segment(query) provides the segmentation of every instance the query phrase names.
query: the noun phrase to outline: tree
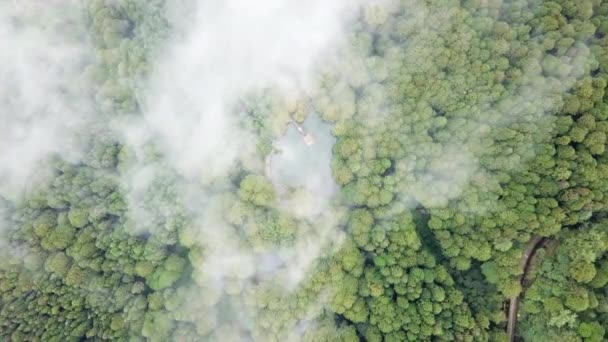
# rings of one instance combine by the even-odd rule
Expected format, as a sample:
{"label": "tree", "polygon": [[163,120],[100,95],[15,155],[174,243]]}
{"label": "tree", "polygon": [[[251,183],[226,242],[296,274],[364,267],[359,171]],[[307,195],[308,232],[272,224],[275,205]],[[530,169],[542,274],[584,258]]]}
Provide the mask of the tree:
{"label": "tree", "polygon": [[251,203],[258,206],[270,206],[273,202],[275,198],[275,193],[272,184],[268,180],[261,176],[253,175],[247,175],[241,182],[239,192],[238,191],[239,196],[243,201]]}

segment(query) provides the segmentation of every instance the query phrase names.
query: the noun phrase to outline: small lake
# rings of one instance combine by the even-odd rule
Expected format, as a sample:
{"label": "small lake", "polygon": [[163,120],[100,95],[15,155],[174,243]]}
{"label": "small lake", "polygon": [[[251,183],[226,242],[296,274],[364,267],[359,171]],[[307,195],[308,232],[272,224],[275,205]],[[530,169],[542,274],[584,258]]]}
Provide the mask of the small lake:
{"label": "small lake", "polygon": [[[331,168],[332,149],[336,140],[331,133],[331,125],[325,122],[316,114],[310,114],[301,126],[304,130],[314,138],[314,142],[310,145],[307,144],[302,133],[298,131],[295,124],[290,123],[285,135],[281,139],[274,141],[274,151],[269,161],[268,175],[281,195],[285,195],[290,190],[303,190],[305,197],[309,197],[311,201],[316,202],[318,209],[326,203],[337,190],[337,186],[333,180]],[[309,206],[315,204],[305,200],[306,203],[296,204]]]}

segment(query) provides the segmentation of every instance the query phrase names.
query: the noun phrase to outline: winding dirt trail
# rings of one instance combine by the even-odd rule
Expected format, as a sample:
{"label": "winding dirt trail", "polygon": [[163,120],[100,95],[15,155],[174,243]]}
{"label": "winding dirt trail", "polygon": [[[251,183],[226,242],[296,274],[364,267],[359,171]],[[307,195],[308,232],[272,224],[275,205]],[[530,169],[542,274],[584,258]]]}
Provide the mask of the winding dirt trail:
{"label": "winding dirt trail", "polygon": [[517,320],[517,316],[520,299],[524,292],[524,281],[529,270],[531,262],[537,250],[543,246],[548,239],[540,236],[534,236],[529,242],[521,258],[520,267],[523,271],[518,281],[522,284],[522,290],[520,294],[510,299],[509,303],[507,330],[508,342],[515,342],[515,336]]}

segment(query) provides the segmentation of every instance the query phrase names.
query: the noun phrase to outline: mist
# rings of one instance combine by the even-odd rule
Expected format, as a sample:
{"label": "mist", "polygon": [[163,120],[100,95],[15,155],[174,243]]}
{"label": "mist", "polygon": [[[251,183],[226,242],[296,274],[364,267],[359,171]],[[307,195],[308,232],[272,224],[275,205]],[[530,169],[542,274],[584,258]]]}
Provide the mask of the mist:
{"label": "mist", "polygon": [[355,14],[358,7],[356,3],[341,1],[309,1],[305,3],[285,0],[274,0],[261,2],[241,0],[237,1],[207,1],[196,3],[191,27],[182,28],[180,35],[169,40],[167,51],[156,63],[143,99],[144,121],[152,132],[162,139],[163,148],[179,172],[187,178],[212,177],[225,174],[235,160],[244,160],[256,145],[256,137],[239,126],[239,118],[234,112],[234,107],[248,92],[273,87],[289,99],[297,98],[310,84],[314,66],[328,49],[343,38],[344,25]]}
{"label": "mist", "polygon": [[[539,142],[525,139],[508,151],[494,151],[483,143],[489,140],[490,124],[500,127],[550,116],[563,106],[565,94],[588,72],[589,52],[583,42],[574,45],[568,58],[546,62],[546,56],[531,56],[522,71],[530,82],[501,99],[489,94],[469,108],[439,108],[444,98],[424,97],[414,89],[401,89],[390,83],[391,73],[409,75],[436,69],[438,56],[427,55],[438,34],[427,30],[428,26],[438,24],[440,34],[462,29],[462,45],[472,44],[468,29],[459,28],[450,13],[434,12],[423,1],[223,0],[183,1],[168,3],[167,8],[171,32],[150,62],[149,73],[137,83],[138,113],[112,118],[107,125],[122,146],[117,177],[127,208],[129,234],[157,238],[167,245],[191,248],[192,280],[205,291],[193,291],[185,309],[201,317],[200,334],[209,333],[212,325],[233,327],[238,340],[260,337],[254,333],[267,314],[247,300],[270,288],[288,297],[304,286],[317,262],[337,252],[348,237],[344,229],[346,212],[332,169],[333,151],[341,128],[334,124],[349,118],[371,131],[360,138],[363,152],[376,157],[380,135],[400,125],[416,127],[396,138],[405,154],[390,168],[405,179],[396,196],[403,207],[441,208],[464,197],[471,185],[489,189],[500,182],[492,172],[517,170],[536,155]],[[0,86],[8,91],[0,92],[0,233],[8,227],[6,199],[16,202],[30,186],[53,177],[50,159],[58,157],[76,164],[83,161],[82,135],[90,131],[95,104],[90,100],[91,85],[84,72],[91,59],[77,0],[61,3],[0,3],[0,64]],[[289,322],[285,336],[294,341],[315,326],[328,301],[322,288],[316,302],[307,304],[309,320]],[[268,179],[269,196],[257,208],[241,203],[239,187],[248,176]],[[384,24],[388,16],[399,11],[407,12],[400,32]],[[444,97],[467,97],[468,91],[456,78]],[[463,201],[463,209],[482,216],[489,204]],[[469,124],[459,121],[458,115],[465,112],[493,119]],[[264,242],[264,224],[278,226]],[[494,166],[483,156],[497,154]],[[401,95],[406,97],[407,106],[400,107]],[[395,113],[406,118],[394,124]],[[379,56],[388,58],[385,66],[378,62]],[[254,213],[262,223],[245,217]],[[370,36],[355,36],[355,29]],[[462,126],[462,136],[452,136]],[[561,72],[551,73],[549,64]],[[307,142],[306,132],[315,139]],[[250,239],[260,244],[249,246]]]}
{"label": "mist", "polygon": [[[111,123],[134,158],[123,170],[121,182],[126,195],[134,231],[155,233],[154,218],[162,216],[166,221],[177,215],[173,206],[162,199],[150,199],[149,194],[167,185],[172,199],[185,206],[190,225],[186,238],[203,247],[205,257],[198,262],[193,261],[193,277],[199,286],[219,295],[214,299],[192,298],[192,310],[218,320],[218,325],[237,323],[237,331],[253,332],[260,318],[248,303],[237,303],[232,315],[218,317],[218,302],[238,300],[220,297],[258,290],[258,282],[277,283],[287,295],[296,290],[319,258],[336,249],[343,237],[338,225],[339,217],[333,217],[332,200],[337,191],[330,169],[331,150],[335,140],[331,135],[329,126],[313,116],[313,108],[306,104],[308,95],[317,84],[319,65],[335,53],[335,48],[347,42],[349,25],[357,18],[363,2],[341,1],[305,1],[285,0],[257,1],[233,0],[175,4],[169,11],[171,18],[181,18],[173,24],[174,32],[152,64],[150,75],[140,87],[139,99],[142,110],[141,117],[118,118]],[[225,219],[226,207],[232,200],[226,192],[235,192],[235,187],[226,181],[237,169],[271,178],[277,198],[270,207],[282,215],[292,215],[298,219],[294,241],[283,246],[250,248],[242,237],[263,228],[248,226],[236,228]],[[261,108],[259,114],[272,128],[272,151],[266,159],[259,154],[260,140],[254,127],[248,124],[252,106]],[[303,120],[309,116],[303,125],[316,139],[309,147],[291,124],[292,120]],[[269,93],[275,101],[268,106],[258,105]],[[157,150],[159,158],[148,158],[150,148]]]}
{"label": "mist", "polygon": [[77,1],[65,1],[60,4],[41,1],[5,1],[0,4],[0,61],[3,66],[0,70],[0,160],[0,195],[15,201],[20,198],[27,187],[33,187],[33,179],[44,179],[49,176],[44,162],[52,155],[59,155],[68,160],[79,160],[80,154],[76,134],[80,132],[92,114],[92,104],[87,97],[90,87],[82,73],[90,58],[90,49],[80,15],[80,7]]}

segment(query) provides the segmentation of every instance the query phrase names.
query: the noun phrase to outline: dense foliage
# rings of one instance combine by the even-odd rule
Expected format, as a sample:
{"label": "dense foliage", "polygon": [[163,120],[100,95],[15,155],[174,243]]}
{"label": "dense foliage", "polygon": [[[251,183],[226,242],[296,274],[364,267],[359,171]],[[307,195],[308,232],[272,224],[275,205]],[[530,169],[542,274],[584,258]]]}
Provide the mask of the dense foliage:
{"label": "dense foliage", "polygon": [[608,266],[606,259],[608,248],[606,237],[608,230],[607,219],[603,218],[581,226],[579,230],[561,232],[558,241],[546,246],[539,255],[535,263],[534,282],[526,292],[523,310],[525,317],[523,322],[524,338],[532,340],[558,338],[565,341],[578,341],[582,338],[586,341],[605,341],[605,324],[608,313],[608,297],[605,286],[608,282]]}
{"label": "dense foliage", "polygon": [[[83,77],[97,85],[90,94],[100,119],[81,140],[88,153],[79,163],[53,158],[53,178],[39,185],[21,201],[1,206],[10,229],[4,232],[0,269],[0,339],[11,341],[147,340],[156,341],[281,341],[286,340],[325,341],[505,341],[505,301],[524,290],[518,332],[523,341],[601,341],[608,338],[608,155],[606,151],[608,127],[608,4],[601,0],[461,0],[394,1],[365,7],[352,27],[348,46],[320,68],[314,89],[294,103],[269,90],[242,101],[241,125],[259,138],[253,161],[239,163],[230,173],[187,186],[207,194],[196,216],[182,195],[185,181],[152,143],[143,154],[122,143],[106,122],[112,118],[142,115],[142,83],[171,31],[163,0],[83,0],[84,27],[95,55],[82,69]],[[276,190],[260,166],[291,118],[300,121],[311,111],[333,125],[333,176],[341,191],[326,211],[314,218],[300,217],[281,204],[288,195]],[[522,287],[520,260],[527,243],[534,236],[548,237]],[[318,243],[318,256],[297,271],[283,270],[293,265],[290,253],[326,236],[329,243]],[[137,164],[155,166],[149,182],[133,196],[133,184],[123,184]]]}

